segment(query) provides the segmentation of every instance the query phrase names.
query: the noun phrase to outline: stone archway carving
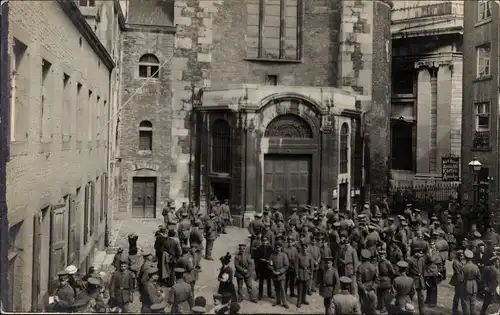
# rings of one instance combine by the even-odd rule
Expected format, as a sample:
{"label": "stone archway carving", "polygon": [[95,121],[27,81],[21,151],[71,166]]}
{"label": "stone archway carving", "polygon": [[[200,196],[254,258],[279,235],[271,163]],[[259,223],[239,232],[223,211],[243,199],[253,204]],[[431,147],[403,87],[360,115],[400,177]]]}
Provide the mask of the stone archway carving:
{"label": "stone archway carving", "polygon": [[265,131],[264,137],[296,138],[313,138],[313,132],[309,123],[302,118],[296,115],[292,114],[283,114],[274,118],[268,125]]}

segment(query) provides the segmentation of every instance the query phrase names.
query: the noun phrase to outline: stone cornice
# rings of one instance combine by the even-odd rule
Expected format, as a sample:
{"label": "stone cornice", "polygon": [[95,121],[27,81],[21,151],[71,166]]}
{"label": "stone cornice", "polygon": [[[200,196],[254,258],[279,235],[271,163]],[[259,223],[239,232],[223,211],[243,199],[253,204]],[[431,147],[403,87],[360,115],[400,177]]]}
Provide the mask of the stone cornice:
{"label": "stone cornice", "polygon": [[115,66],[115,64],[112,58],[95,33],[89,25],[77,5],[74,1],[60,0],[56,0],[78,30],[87,41],[94,51],[101,59],[107,68],[111,71]]}
{"label": "stone cornice", "polygon": [[446,66],[453,67],[453,60],[451,59],[438,59],[434,60],[422,60],[415,62],[415,67],[416,69],[427,68],[438,68],[442,66]]}
{"label": "stone cornice", "polygon": [[148,32],[151,33],[158,33],[175,34],[177,30],[177,26],[160,26],[152,25],[140,24],[126,23],[125,26],[125,30],[128,31]]}

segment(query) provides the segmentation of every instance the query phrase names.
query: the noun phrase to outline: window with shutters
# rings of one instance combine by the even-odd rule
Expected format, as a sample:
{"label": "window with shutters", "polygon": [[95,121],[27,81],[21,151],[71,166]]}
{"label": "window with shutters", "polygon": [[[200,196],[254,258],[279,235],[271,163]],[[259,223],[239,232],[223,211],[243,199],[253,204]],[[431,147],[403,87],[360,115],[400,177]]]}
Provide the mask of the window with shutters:
{"label": "window with shutters", "polygon": [[340,160],[339,167],[339,173],[348,173],[348,168],[349,162],[348,164],[349,148],[349,127],[347,123],[343,123],[341,127],[340,136],[340,142],[339,151],[340,157],[339,162]]}
{"label": "window with shutters", "polygon": [[28,47],[22,42],[16,38],[13,38],[12,56],[10,60],[11,74],[11,107],[10,111],[11,117],[10,121],[11,133],[11,141],[23,141],[27,139],[29,129],[29,116],[28,118],[29,108],[29,59],[27,56],[27,51]]}
{"label": "window with shutters", "polygon": [[104,219],[107,212],[107,188],[108,182],[107,175],[105,172],[101,177],[101,189],[100,200],[101,204],[100,209],[100,221],[101,223]]}
{"label": "window with shutters", "polygon": [[89,183],[85,186],[84,197],[84,219],[83,226],[84,224],[83,233],[83,244],[86,245],[88,241],[89,237],[89,230],[90,210],[90,192],[91,188],[90,187],[90,183]]}
{"label": "window with shutters", "polygon": [[302,28],[303,0],[257,0],[247,2],[247,57],[251,59],[260,59],[287,60],[296,61],[302,59]]}
{"label": "window with shutters", "polygon": [[141,56],[139,60],[139,77],[144,78],[159,78],[159,60],[155,55],[151,54],[146,54],[142,56]]}
{"label": "window with shutters", "polygon": [[149,121],[142,121],[139,126],[139,150],[142,151],[152,151],[152,146],[153,128],[152,123]]}
{"label": "window with shutters", "polygon": [[41,132],[40,137],[43,142],[47,142],[52,140],[51,111],[53,104],[51,104],[52,100],[52,64],[46,60],[42,58],[42,73],[41,96],[41,111],[40,120]]}
{"label": "window with shutters", "polygon": [[8,259],[9,263],[8,268],[8,274],[9,300],[6,309],[10,311],[20,311],[22,300],[20,295],[22,286],[20,285],[23,278],[22,275],[22,257],[20,257],[23,252],[22,245],[23,243],[21,230],[22,232],[23,221],[10,227],[8,234]]}
{"label": "window with shutters", "polygon": [[69,208],[68,229],[68,238],[67,242],[68,252],[68,258],[67,264],[76,264],[77,258],[78,249],[79,241],[77,231],[77,226],[79,210],[81,207],[79,202],[81,193],[81,188],[77,188],[74,196],[68,195],[69,204]]}
{"label": "window with shutters", "polygon": [[212,160],[211,167],[211,171],[215,173],[222,173],[229,174],[231,166],[231,138],[230,127],[226,120],[221,119],[217,119],[212,125],[211,136],[211,156]]}
{"label": "window with shutters", "polygon": [[51,208],[50,229],[51,232],[50,237],[51,240],[50,245],[50,273],[49,280],[53,281],[57,279],[57,272],[65,268],[66,266],[66,230],[65,217],[68,206],[68,198],[61,199],[61,204],[55,205]]}
{"label": "window with shutters", "polygon": [[92,237],[94,233],[95,227],[95,183],[90,181],[89,186],[89,192],[90,196],[89,205],[89,224],[88,222],[89,228],[89,237]]}
{"label": "window with shutters", "polygon": [[477,74],[476,74],[478,78],[489,76],[491,75],[491,67],[490,63],[491,59],[491,48],[490,44],[488,44],[476,48]]}
{"label": "window with shutters", "polygon": [[478,22],[480,22],[487,19],[490,19],[492,14],[491,9],[491,0],[479,0],[478,2],[477,0],[478,10]]}

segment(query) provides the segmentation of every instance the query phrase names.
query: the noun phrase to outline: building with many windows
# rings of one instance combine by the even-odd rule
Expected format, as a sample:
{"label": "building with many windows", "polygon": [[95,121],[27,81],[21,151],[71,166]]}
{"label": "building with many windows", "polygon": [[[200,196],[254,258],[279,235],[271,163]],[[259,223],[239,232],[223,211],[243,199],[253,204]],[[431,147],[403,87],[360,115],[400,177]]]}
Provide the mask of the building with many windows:
{"label": "building with many windows", "polygon": [[497,183],[500,173],[498,154],[499,147],[498,143],[499,131],[498,119],[499,101],[499,52],[500,16],[499,5],[497,1],[481,1],[473,2],[465,1],[464,32],[464,58],[462,130],[462,162],[463,182],[467,198],[471,201],[473,200],[473,175],[467,164],[475,158],[482,163],[482,168],[478,174],[477,182],[481,191],[490,192],[482,195],[489,198],[490,203],[499,198],[499,187]]}
{"label": "building with many windows", "polygon": [[464,0],[431,0],[427,1],[395,1],[392,16],[392,70],[391,127],[391,178],[396,186],[429,183],[438,183],[443,181],[442,174],[442,159],[450,156],[459,157],[461,148],[462,82],[462,72],[463,64],[462,55]]}
{"label": "building with many windows", "polygon": [[113,217],[122,219],[159,217],[168,199],[174,199],[178,208],[182,202],[194,201],[204,210],[211,196],[229,200],[235,218],[261,210],[265,203],[276,203],[278,196],[286,207],[294,195],[298,204],[326,202],[340,208],[350,208],[355,197],[383,194],[387,191],[389,140],[391,42],[390,33],[390,1],[357,1],[249,0],[244,3],[231,1],[201,1],[197,2],[128,0],[126,30],[122,36],[123,56],[121,66],[122,106],[116,122],[117,140],[112,161],[113,176],[112,185],[118,197],[113,202]]}
{"label": "building with many windows", "polygon": [[116,106],[119,87],[116,64],[119,59],[119,34],[124,22],[118,1],[12,1],[8,3],[10,78],[11,91],[9,160],[7,166],[7,197],[9,228],[8,270],[9,292],[9,305],[3,305],[6,310],[21,311],[43,311],[52,288],[50,284],[57,278],[57,272],[72,264],[85,271],[91,264],[96,251],[104,248],[108,213],[108,123],[110,108]]}

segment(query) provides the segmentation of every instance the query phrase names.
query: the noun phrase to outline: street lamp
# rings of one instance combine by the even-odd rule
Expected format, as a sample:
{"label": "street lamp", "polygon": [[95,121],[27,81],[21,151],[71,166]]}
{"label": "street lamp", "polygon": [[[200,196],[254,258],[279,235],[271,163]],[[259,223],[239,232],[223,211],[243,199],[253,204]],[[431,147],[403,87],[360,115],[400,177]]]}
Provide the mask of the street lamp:
{"label": "street lamp", "polygon": [[482,163],[480,162],[474,157],[472,161],[468,163],[469,168],[473,174],[473,207],[475,210],[476,205],[478,188],[479,184],[479,173],[482,167]]}

